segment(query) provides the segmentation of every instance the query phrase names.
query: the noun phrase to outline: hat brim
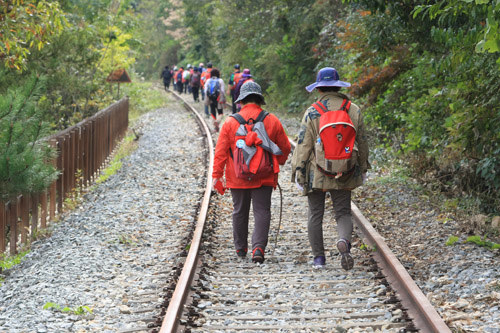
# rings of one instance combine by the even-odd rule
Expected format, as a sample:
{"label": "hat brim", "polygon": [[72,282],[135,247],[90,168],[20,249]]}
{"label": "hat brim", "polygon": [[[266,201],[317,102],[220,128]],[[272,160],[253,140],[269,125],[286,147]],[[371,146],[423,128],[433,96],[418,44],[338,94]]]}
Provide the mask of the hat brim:
{"label": "hat brim", "polygon": [[241,94],[239,95],[238,99],[234,101],[234,103],[238,103],[247,97],[247,96],[252,95],[257,95],[262,97],[262,105],[266,105],[264,97],[262,94],[260,94],[253,92],[249,92],[251,93]]}
{"label": "hat brim", "polygon": [[315,88],[322,87],[350,87],[351,85],[350,83],[338,80],[334,81],[324,81],[316,82],[307,86],[306,89],[308,92],[312,92]]}

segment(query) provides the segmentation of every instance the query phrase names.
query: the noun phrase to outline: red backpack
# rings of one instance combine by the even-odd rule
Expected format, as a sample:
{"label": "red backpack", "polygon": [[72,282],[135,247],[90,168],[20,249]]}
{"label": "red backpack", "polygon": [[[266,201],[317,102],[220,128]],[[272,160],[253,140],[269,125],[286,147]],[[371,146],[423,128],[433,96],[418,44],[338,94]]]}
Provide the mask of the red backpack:
{"label": "red backpack", "polygon": [[357,160],[357,148],[355,144],[356,134],[356,129],[348,113],[351,103],[348,99],[344,99],[339,110],[327,110],[325,106],[319,101],[311,105],[320,113],[320,121],[318,135],[315,146],[316,163],[319,169],[327,175],[338,178],[344,173],[353,170]]}
{"label": "red backpack", "polygon": [[236,133],[235,140],[235,146],[230,150],[233,161],[235,174],[237,178],[252,180],[268,177],[272,174],[279,172],[279,168],[276,155],[281,155],[282,153],[278,146],[268,138],[263,121],[269,113],[263,110],[255,120],[252,118],[246,120],[238,113],[230,115],[238,121],[240,125]]}

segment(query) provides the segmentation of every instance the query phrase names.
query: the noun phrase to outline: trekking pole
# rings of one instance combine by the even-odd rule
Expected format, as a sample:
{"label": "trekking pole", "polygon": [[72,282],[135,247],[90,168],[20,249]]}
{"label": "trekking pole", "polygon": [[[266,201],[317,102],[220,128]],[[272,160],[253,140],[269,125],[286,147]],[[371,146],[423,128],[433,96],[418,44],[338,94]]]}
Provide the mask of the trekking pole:
{"label": "trekking pole", "polygon": [[274,252],[277,246],[277,243],[280,229],[282,217],[282,212],[283,200],[282,191],[281,187],[279,183],[277,183],[279,189],[280,195],[280,211],[278,228],[277,228],[275,240],[275,244],[272,251],[272,256],[274,256]]}

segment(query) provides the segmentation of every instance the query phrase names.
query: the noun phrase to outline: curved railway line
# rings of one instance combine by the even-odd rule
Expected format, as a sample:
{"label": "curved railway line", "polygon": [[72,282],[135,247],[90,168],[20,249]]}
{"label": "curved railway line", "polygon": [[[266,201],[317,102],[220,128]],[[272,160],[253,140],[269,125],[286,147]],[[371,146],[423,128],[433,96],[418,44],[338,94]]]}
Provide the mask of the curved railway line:
{"label": "curved railway line", "polygon": [[[297,196],[285,165],[282,169],[279,183],[284,184],[282,198],[279,191],[274,191],[273,197],[271,230],[266,255],[266,261],[262,264],[253,264],[249,257],[242,259],[236,257],[232,242],[232,227],[230,221],[232,207],[230,195],[221,196],[211,195],[212,181],[210,177],[213,163],[213,140],[209,127],[196,109],[176,94],[172,93],[178,99],[182,101],[186,109],[194,114],[207,137],[209,156],[205,191],[199,210],[196,226],[187,239],[185,260],[172,269],[164,289],[163,300],[149,326],[150,332],[237,332],[264,331],[297,332],[321,331],[326,332],[369,331],[382,330],[386,332],[451,332],[444,322],[382,239],[353,203],[352,208],[355,227],[353,254],[355,265],[353,270],[346,272],[340,267],[337,250],[330,250],[326,268],[317,270],[312,267],[306,227],[307,215],[307,202],[303,197]],[[332,213],[326,213],[324,226],[326,248],[335,248],[336,234]],[[280,216],[280,199],[283,203],[283,222],[278,233],[276,216]]]}

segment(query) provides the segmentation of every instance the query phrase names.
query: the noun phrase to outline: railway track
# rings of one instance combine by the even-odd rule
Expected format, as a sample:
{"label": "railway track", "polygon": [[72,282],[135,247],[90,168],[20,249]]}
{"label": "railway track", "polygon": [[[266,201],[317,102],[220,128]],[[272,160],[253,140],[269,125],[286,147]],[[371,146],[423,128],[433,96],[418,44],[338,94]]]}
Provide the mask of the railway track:
{"label": "railway track", "polygon": [[[211,197],[211,178],[207,179],[206,193],[200,207],[200,213],[186,260],[172,271],[162,306],[168,308],[161,311],[155,320],[156,324],[162,322],[161,328],[154,328],[151,332],[228,332],[251,331],[306,332],[312,331],[335,332],[354,332],[382,330],[386,332],[451,332],[380,237],[353,204],[353,213],[356,235],[354,239],[353,256],[355,260],[355,269],[347,272],[340,267],[338,255],[334,245],[337,238],[332,212],[326,213],[324,224],[325,247],[332,249],[327,257],[327,266],[323,269],[313,269],[307,233],[307,201],[296,193],[296,189],[289,181],[289,167],[284,166],[279,176],[283,191],[282,198],[277,190],[273,195],[272,217],[280,216],[280,200],[283,200],[283,219],[278,235],[277,228],[278,222],[275,217],[271,224],[271,231],[264,264],[253,264],[249,256],[243,260],[236,257],[232,242],[231,212],[232,208],[230,195]],[[185,107],[191,110],[203,124],[203,118],[194,108],[184,101]],[[203,127],[208,134],[211,153],[213,146],[208,127],[205,123]],[[209,164],[211,169],[213,158],[211,154]]]}

